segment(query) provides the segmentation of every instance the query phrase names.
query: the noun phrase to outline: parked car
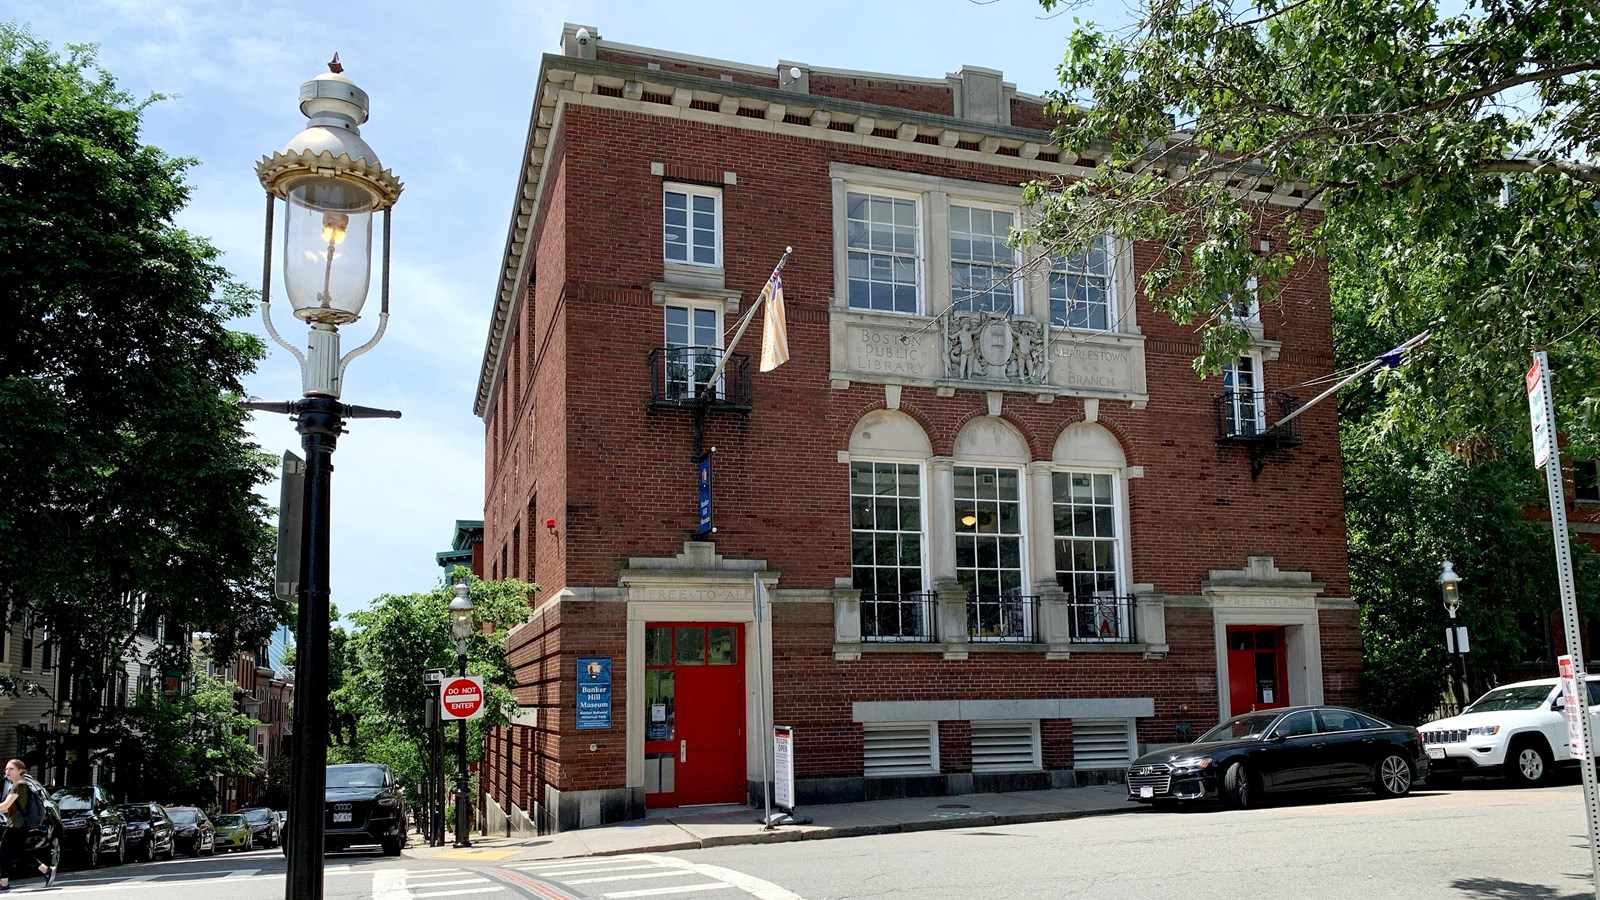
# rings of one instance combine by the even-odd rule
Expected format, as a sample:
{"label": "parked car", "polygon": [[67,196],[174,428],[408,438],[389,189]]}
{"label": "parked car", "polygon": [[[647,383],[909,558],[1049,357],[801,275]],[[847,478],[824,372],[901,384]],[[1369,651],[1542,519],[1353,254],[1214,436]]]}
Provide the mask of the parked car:
{"label": "parked car", "polygon": [[[41,798],[43,814],[39,825],[29,830],[26,846],[33,857],[53,867],[59,865],[62,853],[63,839],[61,815],[58,807],[50,792],[30,776],[25,776],[25,780],[33,791]],[[4,791],[0,793],[0,798],[11,789],[8,780],[4,785]]]}
{"label": "parked car", "polygon": [[54,794],[61,818],[63,848],[69,852],[81,853],[87,868],[93,868],[107,861],[117,864],[125,862],[127,849],[124,837],[124,820],[103,787],[64,787]]}
{"label": "parked car", "polygon": [[407,814],[400,780],[387,766],[378,764],[345,764],[327,766],[325,797],[325,849],[342,850],[355,845],[378,844],[386,856],[399,856],[407,831]]}
{"label": "parked car", "polygon": [[253,833],[246,819],[242,815],[236,814],[219,815],[214,821],[215,832],[214,837],[214,847],[218,850],[254,850]]}
{"label": "parked car", "polygon": [[1348,708],[1323,706],[1266,710],[1233,717],[1209,730],[1193,743],[1146,753],[1131,764],[1126,777],[1130,800],[1151,803],[1218,799],[1235,809],[1254,805],[1263,794],[1335,788],[1368,787],[1385,797],[1407,794],[1415,782],[1428,775],[1429,759],[1417,730]]}
{"label": "parked car", "polygon": [[128,852],[136,857],[148,862],[158,857],[171,860],[176,852],[175,826],[162,805],[152,802],[121,804],[119,811],[125,820],[124,831]]}
{"label": "parked car", "polygon": [[250,807],[236,810],[238,814],[242,815],[250,825],[255,845],[264,848],[276,847],[280,842],[279,825],[273,810],[263,807]]}
{"label": "parked car", "polygon": [[[1420,728],[1432,764],[1429,785],[1447,787],[1457,783],[1466,774],[1502,774],[1514,784],[1529,786],[1544,783],[1554,766],[1576,765],[1569,748],[1567,728],[1563,711],[1564,698],[1559,679],[1549,678],[1514,683],[1492,689],[1455,716],[1428,723]],[[1592,733],[1600,728],[1600,678],[1590,678],[1586,698]]]}
{"label": "parked car", "polygon": [[211,821],[202,810],[192,807],[169,807],[166,811],[174,826],[175,850],[197,858],[203,853],[209,855],[214,854],[214,827]]}

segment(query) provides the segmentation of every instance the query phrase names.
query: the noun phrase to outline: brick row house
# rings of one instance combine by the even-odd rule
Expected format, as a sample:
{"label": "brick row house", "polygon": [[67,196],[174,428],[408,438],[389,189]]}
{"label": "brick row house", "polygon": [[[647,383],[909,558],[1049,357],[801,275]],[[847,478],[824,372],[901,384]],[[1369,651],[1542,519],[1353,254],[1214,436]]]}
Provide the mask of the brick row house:
{"label": "brick row house", "polygon": [[[1074,258],[1032,258],[1005,241],[1024,218],[1020,184],[1093,166],[1052,146],[1042,104],[984,68],[928,79],[783,64],[765,68],[613,43],[569,24],[558,53],[543,57],[474,409],[487,426],[483,572],[539,582],[535,614],[506,643],[518,680],[519,715],[488,736],[482,784],[491,817],[556,831],[642,817],[648,808],[761,800],[763,721],[793,727],[797,803],[1066,785],[1113,779],[1141,747],[1179,741],[1247,709],[1356,699],[1361,643],[1349,590],[1335,406],[1316,406],[1278,430],[1296,388],[1333,368],[1325,263],[1301,261],[1274,304],[1234,303],[1254,346],[1220,378],[1196,377],[1197,333],[1154,312],[1137,283],[1152,251],[1107,234]],[[788,246],[783,276],[790,361],[758,373],[761,321],[730,351],[731,332]],[[1272,210],[1302,209],[1307,202],[1287,184],[1257,196]],[[757,578],[772,596],[770,617],[757,628],[752,597]]]}

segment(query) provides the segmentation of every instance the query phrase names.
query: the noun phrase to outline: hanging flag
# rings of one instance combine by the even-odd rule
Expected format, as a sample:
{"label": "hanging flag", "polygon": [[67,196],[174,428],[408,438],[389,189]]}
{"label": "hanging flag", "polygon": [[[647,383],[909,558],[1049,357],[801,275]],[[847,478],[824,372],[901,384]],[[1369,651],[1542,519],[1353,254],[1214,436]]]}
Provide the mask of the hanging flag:
{"label": "hanging flag", "polygon": [[775,271],[768,284],[769,294],[764,312],[762,349],[759,367],[760,372],[769,372],[790,359],[786,331],[786,321],[781,274]]}

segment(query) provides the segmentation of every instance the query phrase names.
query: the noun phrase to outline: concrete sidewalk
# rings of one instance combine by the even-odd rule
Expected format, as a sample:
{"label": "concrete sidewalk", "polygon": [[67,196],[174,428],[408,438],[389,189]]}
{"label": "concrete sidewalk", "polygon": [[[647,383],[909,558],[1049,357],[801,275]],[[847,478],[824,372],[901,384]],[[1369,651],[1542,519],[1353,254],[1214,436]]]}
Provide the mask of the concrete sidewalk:
{"label": "concrete sidewalk", "polygon": [[1137,812],[1144,807],[1128,801],[1124,784],[1024,792],[896,799],[800,808],[799,815],[813,819],[812,824],[777,826],[768,831],[760,824],[761,810],[734,806],[663,811],[644,820],[537,837],[473,836],[473,848],[428,847],[413,834],[412,845],[403,852],[415,858],[494,861],[548,859],[690,849],[737,844],[770,843],[940,829],[1041,822],[1090,816]]}

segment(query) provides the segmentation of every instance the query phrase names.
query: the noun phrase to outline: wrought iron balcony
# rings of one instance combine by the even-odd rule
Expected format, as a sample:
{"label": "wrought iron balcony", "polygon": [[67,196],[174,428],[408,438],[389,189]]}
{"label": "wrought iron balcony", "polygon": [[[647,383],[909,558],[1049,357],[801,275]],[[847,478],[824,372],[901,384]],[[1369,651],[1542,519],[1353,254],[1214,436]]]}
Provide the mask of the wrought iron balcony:
{"label": "wrought iron balcony", "polygon": [[969,593],[967,605],[968,639],[972,642],[1034,642],[1039,640],[1037,615],[1038,597],[1017,592],[1007,592],[999,594]]}
{"label": "wrought iron balcony", "polygon": [[1120,596],[1112,595],[1096,596],[1068,595],[1068,603],[1071,641],[1089,643],[1137,643],[1135,607],[1136,599],[1133,595]]}
{"label": "wrought iron balcony", "polygon": [[1280,425],[1280,421],[1301,405],[1298,397],[1281,392],[1255,391],[1235,391],[1225,393],[1213,399],[1218,427],[1217,439],[1218,443],[1270,443],[1277,447],[1297,446],[1302,442],[1292,421],[1286,425]]}
{"label": "wrought iron balcony", "polygon": [[929,591],[898,594],[875,594],[863,593],[860,599],[862,640],[868,642],[888,642],[931,643],[936,641],[937,593]]}
{"label": "wrought iron balcony", "polygon": [[651,406],[694,408],[703,404],[715,409],[749,412],[751,399],[751,384],[749,358],[746,354],[731,354],[727,365],[713,386],[709,384],[724,356],[722,348],[698,346],[659,347],[650,352],[649,363],[652,391]]}

